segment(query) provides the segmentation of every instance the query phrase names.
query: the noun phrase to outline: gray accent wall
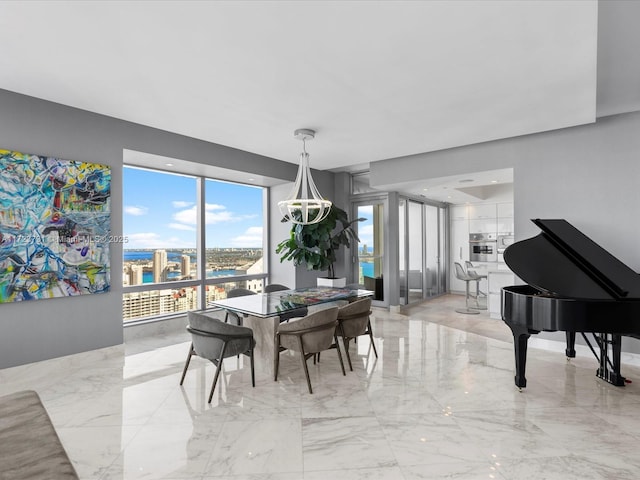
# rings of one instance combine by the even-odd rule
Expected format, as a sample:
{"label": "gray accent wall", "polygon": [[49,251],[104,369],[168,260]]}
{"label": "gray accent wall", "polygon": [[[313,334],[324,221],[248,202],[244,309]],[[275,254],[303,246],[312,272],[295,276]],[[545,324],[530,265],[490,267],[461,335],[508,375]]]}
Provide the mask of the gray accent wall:
{"label": "gray accent wall", "polygon": [[371,185],[380,189],[394,190],[401,182],[415,182],[415,178],[431,178],[505,168],[514,168],[515,239],[520,240],[539,234],[539,229],[529,220],[536,218],[564,218],[634,270],[640,271],[640,251],[637,240],[640,236],[640,224],[637,220],[637,212],[640,205],[640,162],[638,158],[640,151],[640,112],[600,118],[592,124],[453,149],[372,163],[370,173]]}
{"label": "gray accent wall", "polygon": [[[111,229],[113,235],[122,235],[122,180],[123,148],[241,171],[291,182],[295,177],[297,165],[116,119],[6,91],[0,89],[0,148],[29,153],[110,165],[112,170],[111,204],[112,208]],[[113,243],[111,247],[111,292],[102,294],[50,299],[0,305],[0,368],[23,364],[119,344],[123,342],[122,305],[122,244]],[[332,174],[323,172],[319,177],[326,184],[331,185]],[[271,203],[279,200],[276,195],[271,195]]]}
{"label": "gray accent wall", "polygon": [[[370,184],[376,188],[393,191],[400,184],[422,178],[432,178],[505,168],[514,168],[515,241],[519,241],[537,235],[541,231],[529,220],[536,218],[564,218],[636,272],[640,272],[640,249],[637,242],[640,237],[640,224],[638,217],[640,201],[640,112],[598,118],[596,123],[559,130],[407,157],[371,163]],[[640,342],[630,340],[622,347],[628,351],[640,351]],[[560,334],[540,334],[544,337],[558,339]]]}

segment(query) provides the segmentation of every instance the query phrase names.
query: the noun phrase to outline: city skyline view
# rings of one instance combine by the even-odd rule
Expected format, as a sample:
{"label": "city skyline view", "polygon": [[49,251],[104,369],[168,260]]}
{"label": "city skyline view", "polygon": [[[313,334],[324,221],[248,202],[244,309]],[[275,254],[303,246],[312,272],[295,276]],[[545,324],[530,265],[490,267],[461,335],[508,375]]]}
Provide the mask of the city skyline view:
{"label": "city skyline view", "polygon": [[[123,246],[125,250],[172,248],[196,248],[196,181],[194,177],[172,174],[127,166],[123,170],[124,198],[123,222],[125,242]],[[263,239],[262,188],[208,179],[205,184],[206,210],[206,248],[262,248]]]}

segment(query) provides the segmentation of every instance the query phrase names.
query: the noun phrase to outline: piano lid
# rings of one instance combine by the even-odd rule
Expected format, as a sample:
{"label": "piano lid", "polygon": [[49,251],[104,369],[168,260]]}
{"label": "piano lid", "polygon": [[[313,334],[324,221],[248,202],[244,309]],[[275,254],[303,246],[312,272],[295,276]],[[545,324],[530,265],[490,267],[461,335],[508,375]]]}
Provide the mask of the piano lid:
{"label": "piano lid", "polygon": [[533,222],[544,231],[536,237],[515,243],[505,249],[504,256],[505,262],[514,273],[529,285],[553,295],[585,299],[640,299],[640,276],[565,220],[561,219],[542,220],[534,218]]}

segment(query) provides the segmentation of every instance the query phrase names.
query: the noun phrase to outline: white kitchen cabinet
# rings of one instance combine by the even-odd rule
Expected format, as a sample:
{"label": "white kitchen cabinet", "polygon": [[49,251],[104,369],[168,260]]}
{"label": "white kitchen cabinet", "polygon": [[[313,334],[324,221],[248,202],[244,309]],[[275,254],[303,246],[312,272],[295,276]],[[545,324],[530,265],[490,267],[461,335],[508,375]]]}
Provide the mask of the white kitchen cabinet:
{"label": "white kitchen cabinet", "polygon": [[465,205],[454,205],[450,207],[450,215],[452,221],[459,220],[468,220],[468,207]]}
{"label": "white kitchen cabinet", "polygon": [[503,287],[510,286],[515,284],[515,275],[509,270],[492,270],[488,272],[488,297],[489,306],[488,304],[490,318],[501,319],[501,291]]}
{"label": "white kitchen cabinet", "polygon": [[513,203],[498,203],[497,206],[497,233],[514,233],[514,208]]}
{"label": "white kitchen cabinet", "polygon": [[497,233],[500,234],[510,233],[513,234],[514,230],[514,223],[513,218],[498,218],[497,225]]}
{"label": "white kitchen cabinet", "polygon": [[497,234],[497,227],[496,218],[495,218],[477,219],[473,219],[469,220],[469,233],[476,233]]}
{"label": "white kitchen cabinet", "polygon": [[513,218],[514,216],[514,205],[511,201],[510,203],[501,203],[497,204],[497,217],[500,218]]}
{"label": "white kitchen cabinet", "polygon": [[450,284],[450,290],[457,292],[465,292],[465,281],[458,280],[455,274],[455,268],[454,263],[458,262],[464,267],[465,261],[469,260],[469,222],[466,220],[453,220],[451,223],[451,245]]}
{"label": "white kitchen cabinet", "polygon": [[497,216],[496,204],[478,204],[474,205],[468,205],[468,211],[469,219],[491,219],[496,220]]}

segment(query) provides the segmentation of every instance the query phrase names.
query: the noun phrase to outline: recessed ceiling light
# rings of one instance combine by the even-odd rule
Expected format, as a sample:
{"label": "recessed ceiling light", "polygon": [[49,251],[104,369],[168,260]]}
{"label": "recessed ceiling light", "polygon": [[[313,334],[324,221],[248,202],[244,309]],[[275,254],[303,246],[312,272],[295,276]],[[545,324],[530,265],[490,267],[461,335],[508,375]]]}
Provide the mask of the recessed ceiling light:
{"label": "recessed ceiling light", "polygon": [[446,198],[450,199],[453,197],[449,196]]}
{"label": "recessed ceiling light", "polygon": [[250,178],[247,180],[251,181],[255,181],[255,179],[254,178]]}
{"label": "recessed ceiling light", "polygon": [[424,188],[423,191],[428,191],[428,188]]}
{"label": "recessed ceiling light", "polygon": [[469,183],[475,181],[472,179],[463,179],[458,181],[460,182],[458,183]]}
{"label": "recessed ceiling light", "polygon": [[491,183],[498,183],[498,181],[496,180],[492,180]]}
{"label": "recessed ceiling light", "polygon": [[170,167],[174,165],[171,163],[166,163],[165,166],[166,166]]}

